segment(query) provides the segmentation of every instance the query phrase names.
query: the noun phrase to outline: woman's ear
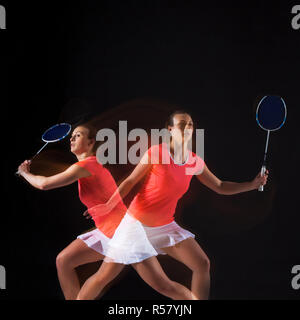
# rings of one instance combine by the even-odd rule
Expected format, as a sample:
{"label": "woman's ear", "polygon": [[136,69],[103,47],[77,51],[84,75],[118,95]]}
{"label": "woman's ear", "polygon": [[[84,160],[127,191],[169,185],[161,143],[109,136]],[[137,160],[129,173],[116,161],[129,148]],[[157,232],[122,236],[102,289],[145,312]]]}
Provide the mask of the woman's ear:
{"label": "woman's ear", "polygon": [[90,140],[88,144],[91,145],[91,144],[95,144],[96,140],[94,139],[88,139]]}

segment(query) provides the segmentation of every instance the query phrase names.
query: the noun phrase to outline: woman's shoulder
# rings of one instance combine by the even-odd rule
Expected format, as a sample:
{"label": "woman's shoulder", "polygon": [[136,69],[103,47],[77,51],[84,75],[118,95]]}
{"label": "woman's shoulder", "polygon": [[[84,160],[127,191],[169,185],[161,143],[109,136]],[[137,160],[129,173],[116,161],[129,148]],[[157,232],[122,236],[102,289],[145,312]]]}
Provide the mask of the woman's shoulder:
{"label": "woman's shoulder", "polygon": [[201,156],[200,156],[192,151],[190,151],[188,162],[189,163],[187,163],[189,167],[193,168],[193,174],[198,174],[202,173],[203,169],[204,169],[205,163]]}
{"label": "woman's shoulder", "polygon": [[92,169],[92,168],[96,169],[103,168],[103,165],[99,162],[98,161],[96,156],[91,156],[79,161],[76,164],[82,167]]}

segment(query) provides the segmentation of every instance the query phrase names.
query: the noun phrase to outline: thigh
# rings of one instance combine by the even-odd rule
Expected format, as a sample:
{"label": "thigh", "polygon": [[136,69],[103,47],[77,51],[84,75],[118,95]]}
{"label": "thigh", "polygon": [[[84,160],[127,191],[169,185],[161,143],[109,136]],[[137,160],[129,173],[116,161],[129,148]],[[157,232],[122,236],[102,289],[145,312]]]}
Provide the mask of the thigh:
{"label": "thigh", "polygon": [[111,281],[124,269],[125,265],[123,264],[108,262],[103,261],[97,272],[95,274],[95,278],[96,276],[99,280],[99,277],[104,278],[107,282]]}
{"label": "thigh", "polygon": [[63,250],[60,254],[60,256],[62,256],[64,260],[68,260],[68,262],[72,264],[74,267],[88,263],[99,261],[104,259],[103,255],[90,248],[80,239],[76,239]]}
{"label": "thigh", "polygon": [[181,262],[191,269],[191,270],[195,270],[199,267],[199,263],[209,263],[209,259],[205,253],[197,242],[194,238],[189,238],[180,242],[175,245],[170,247],[162,248],[163,251],[175,259]]}

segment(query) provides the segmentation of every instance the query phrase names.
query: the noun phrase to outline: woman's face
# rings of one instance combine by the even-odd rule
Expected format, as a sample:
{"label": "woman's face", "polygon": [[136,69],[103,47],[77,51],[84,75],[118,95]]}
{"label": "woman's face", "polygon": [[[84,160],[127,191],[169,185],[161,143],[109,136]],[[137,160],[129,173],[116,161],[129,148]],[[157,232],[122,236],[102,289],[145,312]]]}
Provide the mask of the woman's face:
{"label": "woman's face", "polygon": [[173,126],[169,126],[168,129],[170,130],[172,137],[175,141],[175,142],[180,143],[189,141],[192,137],[193,131],[193,122],[191,117],[187,114],[176,114],[173,118]]}
{"label": "woman's face", "polygon": [[70,144],[71,152],[76,155],[77,155],[81,154],[85,152],[89,152],[92,148],[94,143],[93,140],[88,138],[89,132],[90,131],[86,128],[81,126],[77,126],[74,130],[70,139]]}

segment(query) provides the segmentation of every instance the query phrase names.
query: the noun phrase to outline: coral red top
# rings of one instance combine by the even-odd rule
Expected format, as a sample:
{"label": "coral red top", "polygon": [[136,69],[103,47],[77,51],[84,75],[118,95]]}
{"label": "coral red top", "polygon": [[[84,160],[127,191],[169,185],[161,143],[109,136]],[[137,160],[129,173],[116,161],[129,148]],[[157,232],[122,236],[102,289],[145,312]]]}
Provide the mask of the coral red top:
{"label": "coral red top", "polygon": [[[102,166],[102,164],[98,163],[96,156],[92,156],[76,163],[78,165],[84,168],[91,173],[91,176],[79,179],[78,180],[78,184],[79,196],[82,203],[87,206],[88,209],[97,205],[102,204],[107,202],[116,190],[117,186],[114,179],[108,170]],[[119,202],[117,206],[107,215],[97,217],[97,214],[92,217],[97,228],[105,234],[106,236],[111,238],[126,212],[127,209],[123,202]]]}
{"label": "coral red top", "polygon": [[187,161],[183,164],[176,164],[170,154],[167,145],[164,143],[159,145],[155,145],[148,149],[148,157],[151,157],[152,166],[140,190],[131,203],[128,209],[129,213],[145,225],[150,226],[161,226],[170,223],[174,220],[174,215],[178,200],[186,193],[189,187],[191,179],[195,174],[201,174],[204,168],[204,160],[191,151],[189,151]]}

